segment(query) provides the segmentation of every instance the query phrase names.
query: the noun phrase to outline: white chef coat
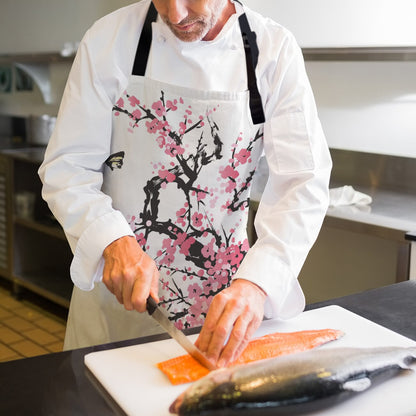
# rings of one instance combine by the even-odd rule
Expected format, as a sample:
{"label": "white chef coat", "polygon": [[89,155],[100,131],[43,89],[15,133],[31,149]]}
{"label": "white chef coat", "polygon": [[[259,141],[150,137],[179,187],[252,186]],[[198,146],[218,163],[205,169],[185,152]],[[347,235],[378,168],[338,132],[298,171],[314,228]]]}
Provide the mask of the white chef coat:
{"label": "white chef coat", "polygon": [[[304,296],[296,279],[309,250],[317,237],[328,205],[328,185],[331,167],[330,155],[318,117],[313,95],[305,70],[301,51],[291,33],[278,24],[244,7],[252,30],[256,33],[260,52],[256,73],[266,119],[264,130],[264,151],[269,167],[269,178],[260,203],[255,223],[258,240],[249,250],[234,278],[243,278],[258,284],[268,295],[265,307],[265,317],[290,318],[304,309]],[[101,192],[103,163],[109,156],[112,131],[111,109],[129,81],[137,44],[150,0],[144,0],[116,11],[96,22],[86,34],[81,43],[66,86],[55,129],[51,138],[39,173],[43,183],[43,196],[64,230],[74,255],[71,267],[71,277],[75,285],[83,290],[91,290],[102,277],[103,261],[102,254],[105,247],[120,237],[133,234],[124,216],[112,207],[111,197]],[[237,14],[231,17],[214,41],[186,43],[177,39],[160,19],[153,26],[153,40],[146,73],[147,77],[179,86],[207,90],[238,92],[248,89],[244,51],[237,19],[243,8],[236,3]]]}

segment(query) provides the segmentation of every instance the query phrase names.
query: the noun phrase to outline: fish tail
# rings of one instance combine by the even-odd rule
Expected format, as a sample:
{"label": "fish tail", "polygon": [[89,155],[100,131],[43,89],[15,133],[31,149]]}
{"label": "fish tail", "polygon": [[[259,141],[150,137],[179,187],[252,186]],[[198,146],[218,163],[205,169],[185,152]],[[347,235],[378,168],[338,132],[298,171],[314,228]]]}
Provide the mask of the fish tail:
{"label": "fish tail", "polygon": [[415,360],[416,360],[416,345],[415,347],[411,347],[407,348],[407,350],[412,358]]}
{"label": "fish tail", "polygon": [[406,353],[400,366],[402,370],[409,371],[413,371],[415,370],[409,366],[416,361],[416,347],[405,348]]}

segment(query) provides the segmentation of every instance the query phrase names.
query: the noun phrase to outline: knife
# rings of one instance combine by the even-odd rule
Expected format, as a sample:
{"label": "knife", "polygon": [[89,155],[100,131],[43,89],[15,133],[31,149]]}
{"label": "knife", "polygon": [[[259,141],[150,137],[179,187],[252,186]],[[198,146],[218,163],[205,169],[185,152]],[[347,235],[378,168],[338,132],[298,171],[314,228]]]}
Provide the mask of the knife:
{"label": "knife", "polygon": [[150,295],[147,299],[146,305],[147,311],[151,317],[155,319],[168,333],[173,339],[177,342],[197,361],[202,365],[208,369],[212,371],[217,369],[217,367],[207,359],[203,353],[187,338],[183,332],[176,328],[172,321],[171,322],[161,309],[153,298]]}

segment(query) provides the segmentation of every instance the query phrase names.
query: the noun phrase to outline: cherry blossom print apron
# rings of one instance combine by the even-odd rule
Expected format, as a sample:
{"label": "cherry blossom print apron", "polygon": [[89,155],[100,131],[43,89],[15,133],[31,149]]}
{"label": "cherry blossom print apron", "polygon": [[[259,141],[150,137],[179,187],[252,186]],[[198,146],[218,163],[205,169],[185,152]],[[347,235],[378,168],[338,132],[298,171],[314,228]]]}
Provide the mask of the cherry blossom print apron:
{"label": "cherry blossom print apron", "polygon": [[[202,325],[212,297],[227,287],[249,248],[246,231],[250,186],[262,149],[263,124],[253,125],[249,104],[249,92],[233,93],[194,90],[162,83],[143,77],[149,49],[145,50],[141,39],[133,72],[139,71],[138,76],[134,73],[125,91],[113,108],[113,137],[111,155],[106,162],[104,191],[113,197],[113,206],[124,214],[132,229],[140,246],[156,261],[160,274],[160,304],[180,329]],[[147,17],[146,30],[152,25]]]}
{"label": "cherry blossom print apron", "polygon": [[[263,147],[263,111],[254,72],[258,52],[254,33],[250,31],[245,14],[240,17],[240,26],[245,47],[249,90],[235,93],[196,90],[163,83],[144,77],[152,36],[152,22],[156,20],[157,12],[151,3],[139,43],[131,78],[127,87],[113,108],[113,133],[110,157],[105,161],[103,191],[112,197],[114,208],[121,211],[129,223],[140,245],[155,261],[160,273],[159,292],[160,304],[179,329],[202,326],[212,297],[228,286],[249,248],[246,231],[250,187]],[[125,311],[101,283],[93,292],[103,311],[98,322],[113,339],[123,339],[122,332],[128,337],[147,335],[155,332],[155,323],[145,314]]]}

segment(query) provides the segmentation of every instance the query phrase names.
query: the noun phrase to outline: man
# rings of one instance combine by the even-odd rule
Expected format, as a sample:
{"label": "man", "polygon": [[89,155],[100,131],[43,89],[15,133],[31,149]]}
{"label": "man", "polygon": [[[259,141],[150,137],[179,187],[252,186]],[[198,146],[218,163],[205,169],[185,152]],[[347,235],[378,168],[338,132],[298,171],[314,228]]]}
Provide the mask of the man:
{"label": "man", "polygon": [[[75,284],[68,321],[65,348],[73,348],[162,332],[145,313],[147,296],[155,298],[180,329],[204,324],[196,344],[218,366],[226,365],[239,355],[264,317],[290,318],[303,310],[304,298],[296,277],[319,231],[328,204],[328,184],[331,162],[300,52],[291,34],[279,25],[243,7],[237,0],[145,0],[101,18],[87,33],[82,41],[65,90],[56,127],[40,169],[44,197],[64,229],[74,254],[70,275]],[[246,231],[249,192],[254,172],[263,151],[267,159],[270,173],[256,219],[257,241],[249,250]]]}

